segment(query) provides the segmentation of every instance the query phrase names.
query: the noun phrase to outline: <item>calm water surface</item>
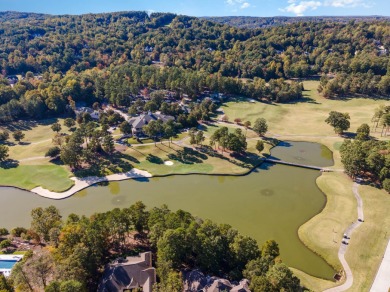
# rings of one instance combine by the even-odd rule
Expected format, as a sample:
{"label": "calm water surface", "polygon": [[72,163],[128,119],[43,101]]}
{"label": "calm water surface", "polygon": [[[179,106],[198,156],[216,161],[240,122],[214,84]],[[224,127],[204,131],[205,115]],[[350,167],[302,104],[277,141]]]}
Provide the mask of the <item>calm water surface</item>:
{"label": "calm water surface", "polygon": [[[110,210],[117,207],[127,207],[140,199],[149,207],[167,204],[171,210],[183,209],[203,218],[208,218],[216,222],[229,224],[244,234],[253,237],[261,244],[268,239],[275,239],[279,244],[283,260],[290,266],[295,267],[315,276],[330,279],[334,272],[330,266],[303,245],[297,235],[298,227],[320,212],[325,205],[326,198],[316,185],[315,180],[321,174],[317,171],[282,165],[264,164],[249,175],[241,177],[192,175],[129,181],[111,183],[104,187],[95,186],[81,192],[68,199],[57,201],[42,198],[36,195],[11,188],[0,188],[0,227],[29,226],[31,208],[55,205],[65,217],[71,213],[87,215]],[[277,147],[272,151],[272,156],[287,161],[320,166],[329,166],[333,164],[331,152],[325,147],[315,143],[297,142],[289,142]]]}

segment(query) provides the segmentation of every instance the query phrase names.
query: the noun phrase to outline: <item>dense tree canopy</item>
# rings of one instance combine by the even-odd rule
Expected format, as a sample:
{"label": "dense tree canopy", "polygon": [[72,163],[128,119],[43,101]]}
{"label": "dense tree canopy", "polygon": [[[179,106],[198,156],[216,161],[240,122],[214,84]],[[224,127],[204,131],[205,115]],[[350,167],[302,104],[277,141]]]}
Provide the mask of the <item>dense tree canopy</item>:
{"label": "dense tree canopy", "polygon": [[358,139],[354,141],[348,139],[343,143],[340,149],[341,157],[347,174],[354,178],[359,177],[364,179],[378,186],[384,186],[388,192],[390,189],[388,184],[390,177],[390,142],[372,140]]}
{"label": "dense tree canopy", "polygon": [[[76,101],[86,101],[91,104],[105,100],[119,106],[130,106],[140,91],[146,88],[172,90],[177,95],[185,94],[195,99],[205,90],[230,94],[240,94],[261,100],[288,102],[302,97],[302,87],[298,82],[286,83],[283,79],[308,77],[314,74],[331,74],[322,80],[320,90],[327,97],[355,94],[371,94],[390,95],[390,87],[388,54],[390,29],[387,21],[331,21],[323,19],[312,19],[264,29],[245,29],[232,27],[197,18],[170,14],[135,12],[92,14],[77,16],[54,16],[35,14],[4,13],[0,25],[0,72],[6,79],[0,81],[0,124],[23,117],[40,118],[52,115],[71,114]],[[147,110],[155,110],[161,105],[151,102],[145,106]],[[165,106],[164,112],[172,110]],[[13,75],[20,74],[24,79]]]}

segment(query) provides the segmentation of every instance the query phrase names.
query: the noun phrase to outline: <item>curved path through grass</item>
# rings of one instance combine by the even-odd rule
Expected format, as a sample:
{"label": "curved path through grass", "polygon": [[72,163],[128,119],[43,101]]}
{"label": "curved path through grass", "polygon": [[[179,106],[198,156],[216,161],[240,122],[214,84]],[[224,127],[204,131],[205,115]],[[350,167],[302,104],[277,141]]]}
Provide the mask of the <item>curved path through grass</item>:
{"label": "curved path through grass", "polygon": [[351,270],[345,258],[345,255],[352,233],[363,223],[364,219],[363,206],[363,202],[359,194],[358,189],[359,185],[355,182],[352,189],[357,202],[358,221],[352,223],[347,229],[344,234],[344,238],[340,246],[338,253],[338,257],[344,269],[346,280],[342,285],[326,290],[324,292],[339,292],[344,291],[352,287],[353,283],[353,275]]}

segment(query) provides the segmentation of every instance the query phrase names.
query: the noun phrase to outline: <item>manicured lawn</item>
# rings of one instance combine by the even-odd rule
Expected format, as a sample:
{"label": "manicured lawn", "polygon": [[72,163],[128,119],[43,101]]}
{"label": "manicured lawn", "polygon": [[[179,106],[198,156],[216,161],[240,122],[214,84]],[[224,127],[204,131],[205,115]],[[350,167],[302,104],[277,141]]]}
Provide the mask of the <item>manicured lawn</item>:
{"label": "manicured lawn", "polygon": [[[26,251],[16,251],[12,253],[8,253],[6,254],[8,255],[22,255],[26,254]],[[0,254],[5,254],[7,253],[3,253],[5,252],[0,251]]]}
{"label": "manicured lawn", "polygon": [[[44,156],[47,151],[50,147],[53,147],[52,140],[56,133],[52,131],[51,126],[53,123],[58,122],[62,125],[61,133],[69,134],[68,128],[63,125],[64,119],[47,119],[36,122],[33,121],[29,122],[25,121],[16,122],[12,123],[6,127],[0,127],[0,131],[7,130],[11,132],[10,139],[9,141],[14,145],[9,145],[9,154],[10,158],[18,160],[22,160],[28,158],[35,157],[39,157]],[[20,144],[13,139],[12,135],[12,131],[16,130],[22,130],[25,135],[25,137]],[[20,163],[23,164],[23,161]]]}
{"label": "manicured lawn", "polygon": [[[351,117],[351,127],[349,131],[353,132],[363,123],[367,123],[371,126],[371,118],[374,114],[374,110],[381,104],[386,104],[385,100],[378,100],[359,98],[344,100],[329,100],[322,97],[317,93],[318,81],[304,81],[306,102],[301,102],[286,104],[270,104],[258,102],[252,103],[246,101],[232,101],[221,107],[232,122],[236,118],[240,118],[244,121],[249,120],[252,124],[257,118],[262,117],[268,121],[269,128],[269,132],[277,134],[312,135],[324,136],[335,135],[332,128],[324,122],[330,111],[334,110],[342,112],[348,112]],[[380,133],[375,134],[380,136]]]}
{"label": "manicured lawn", "polygon": [[[171,142],[171,148],[166,140],[163,144],[157,142],[157,146],[151,145],[132,147],[127,150],[126,154],[130,155],[139,162],[133,163],[134,167],[146,170],[155,175],[164,175],[176,173],[178,174],[189,173],[202,173],[225,174],[242,174],[247,172],[255,165],[259,162],[259,157],[255,150],[256,141],[253,140],[248,142],[248,152],[252,154],[250,161],[243,158],[236,159],[225,153],[222,160],[220,150],[217,157],[213,156],[213,150],[209,154],[199,148],[196,150],[192,150],[191,145],[184,143],[182,146]],[[164,165],[164,161],[171,161],[175,164],[171,166]],[[267,143],[264,152],[269,151],[270,147]],[[206,139],[204,148],[210,149]],[[184,147],[188,147],[186,151]]]}
{"label": "manicured lawn", "polygon": [[389,212],[390,200],[390,195],[384,191],[367,186],[359,186],[359,192],[363,200],[365,222],[354,232],[351,238],[349,249],[346,255],[346,259],[350,265],[354,276],[354,283],[349,291],[369,291],[383,257],[387,243],[390,238],[390,216]]}
{"label": "manicured lawn", "polygon": [[139,141],[135,138],[129,138],[128,141],[128,143],[132,145],[137,144],[135,145],[139,144],[143,144],[154,143],[156,142],[152,139],[143,139]]}
{"label": "manicured lawn", "polygon": [[327,196],[327,203],[322,212],[300,227],[298,233],[301,239],[308,247],[321,256],[338,271],[342,269],[338,259],[338,251],[343,234],[346,229],[351,223],[357,219],[356,200],[352,192],[352,181],[346,174],[336,173],[324,173],[316,180],[319,187]]}
{"label": "manicured lawn", "polygon": [[323,291],[334,286],[334,282],[317,278],[314,277],[294,268],[289,268],[293,271],[294,275],[298,277],[301,281],[301,285],[308,289],[310,289],[310,291]]}
{"label": "manicured lawn", "polygon": [[[230,120],[237,118],[253,122],[259,117],[263,117],[268,121],[269,129],[268,135],[276,134],[279,140],[308,141],[321,143],[332,149],[335,163],[334,168],[342,168],[339,150],[344,138],[335,135],[332,128],[324,122],[329,112],[333,110],[350,113],[351,119],[351,127],[349,132],[354,132],[363,122],[372,126],[371,119],[375,109],[382,104],[388,104],[383,100],[377,100],[361,98],[345,100],[326,100],[317,93],[318,81],[304,81],[304,88],[307,101],[303,103],[281,104],[273,105],[258,102],[254,104],[246,101],[232,101],[223,106],[224,113],[228,115]],[[323,211],[299,228],[299,236],[305,244],[338,270],[342,269],[337,255],[343,233],[349,224],[357,219],[356,200],[352,192],[353,181],[343,173],[337,172],[333,173],[324,173],[317,181],[319,187],[326,194],[328,202]],[[354,234],[346,256],[354,275],[354,285],[350,291],[367,291],[372,283],[389,237],[385,230],[390,230],[390,216],[388,210],[390,196],[383,191],[368,186],[360,187],[360,193],[364,201],[365,223]],[[335,285],[333,282],[317,279],[302,272],[294,270],[306,287],[316,291],[320,291]],[[378,128],[378,133],[370,133],[376,137],[382,139]]]}
{"label": "manicured lawn", "polygon": [[26,189],[32,189],[38,186],[41,186],[52,191],[60,192],[69,189],[73,185],[73,181],[69,179],[70,173],[64,167],[55,165],[21,165],[16,168],[4,169],[0,167],[0,185],[13,186]]}
{"label": "manicured lawn", "polygon": [[[347,291],[369,291],[382,259],[387,243],[390,238],[390,216],[387,209],[390,204],[390,196],[384,191],[368,186],[359,186],[359,192],[363,200],[365,222],[352,234],[351,239],[346,255],[346,259],[350,266],[354,277],[353,287]],[[338,270],[342,269],[338,259],[337,254],[343,234],[348,225],[357,219],[356,203],[352,191],[353,182],[345,175],[338,173],[324,173],[317,181],[320,188],[327,196],[328,201],[324,211],[299,228],[299,237],[307,246],[327,260],[333,266]],[[312,277],[302,272],[295,273],[300,277],[302,284],[314,291],[321,291],[332,286],[330,282]]]}
{"label": "manicured lawn", "polygon": [[[145,144],[155,143],[156,142],[152,139],[141,139],[141,142],[136,139],[133,137],[128,139],[128,143],[132,145]],[[178,141],[183,139],[187,137],[188,137],[188,133],[184,132],[185,133],[180,133],[174,137],[173,136],[172,141]],[[168,143],[167,139],[163,139],[162,142],[164,143]],[[160,140],[158,140],[158,143],[162,141]]]}
{"label": "manicured lawn", "polygon": [[[69,133],[68,128],[63,125],[64,119],[47,119],[34,122],[36,121],[24,121],[14,122],[5,127],[0,127],[0,130],[7,130],[11,132],[13,131],[20,130],[26,135],[22,142],[31,143],[36,143],[46,141],[51,141],[55,134],[51,129],[51,125],[56,122],[60,123],[62,127],[61,133]],[[10,137],[10,141],[15,142],[13,138],[11,133]]]}

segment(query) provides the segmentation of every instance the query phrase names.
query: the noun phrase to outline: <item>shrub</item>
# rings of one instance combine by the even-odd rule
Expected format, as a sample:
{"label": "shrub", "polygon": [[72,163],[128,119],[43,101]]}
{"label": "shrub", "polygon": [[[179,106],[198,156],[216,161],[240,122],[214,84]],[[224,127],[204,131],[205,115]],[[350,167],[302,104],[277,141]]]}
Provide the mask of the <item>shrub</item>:
{"label": "shrub", "polygon": [[53,158],[59,155],[60,153],[60,148],[56,146],[54,147],[52,147],[46,152],[45,157],[49,157]]}
{"label": "shrub", "polygon": [[27,229],[22,227],[17,227],[11,230],[11,235],[16,237],[20,237],[22,233],[26,233],[25,234],[27,233]]}
{"label": "shrub", "polygon": [[389,180],[388,178],[383,181],[383,186],[386,191],[390,193],[390,178]]}
{"label": "shrub", "polygon": [[5,228],[0,228],[0,236],[4,236],[9,234],[9,231]]}
{"label": "shrub", "polygon": [[0,244],[0,248],[6,248],[12,245],[11,241],[8,239],[1,241]]}

